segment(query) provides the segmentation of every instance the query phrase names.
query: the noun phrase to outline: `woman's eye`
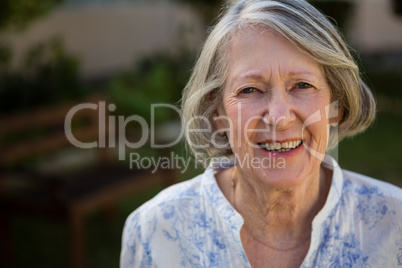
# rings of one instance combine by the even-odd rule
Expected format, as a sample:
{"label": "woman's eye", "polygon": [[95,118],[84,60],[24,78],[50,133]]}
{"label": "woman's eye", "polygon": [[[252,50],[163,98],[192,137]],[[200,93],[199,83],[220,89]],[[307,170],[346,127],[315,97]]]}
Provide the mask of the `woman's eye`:
{"label": "woman's eye", "polygon": [[249,88],[245,88],[241,90],[241,94],[242,93],[248,94],[256,91],[256,89],[252,87],[247,87]]}
{"label": "woman's eye", "polygon": [[302,83],[298,83],[296,86],[297,88],[302,89],[307,89],[313,87],[311,84],[304,82],[300,82]]}

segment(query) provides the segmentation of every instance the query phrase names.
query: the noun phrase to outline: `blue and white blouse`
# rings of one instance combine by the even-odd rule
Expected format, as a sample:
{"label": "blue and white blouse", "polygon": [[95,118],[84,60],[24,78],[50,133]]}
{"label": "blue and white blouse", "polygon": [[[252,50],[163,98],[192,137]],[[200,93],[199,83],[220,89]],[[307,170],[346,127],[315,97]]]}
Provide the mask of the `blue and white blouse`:
{"label": "blue and white blouse", "polygon": [[[120,263],[120,268],[139,267],[160,267],[165,268],[192,267],[251,267],[244,252],[240,238],[240,230],[243,224],[243,219],[226,199],[217,184],[212,168],[207,168],[204,173],[192,179],[166,189],[132,213],[128,218],[124,227]],[[392,185],[358,174],[340,169],[336,161],[332,159],[334,168],[332,184],[326,203],[313,221],[310,248],[301,267],[402,267],[402,189]]]}

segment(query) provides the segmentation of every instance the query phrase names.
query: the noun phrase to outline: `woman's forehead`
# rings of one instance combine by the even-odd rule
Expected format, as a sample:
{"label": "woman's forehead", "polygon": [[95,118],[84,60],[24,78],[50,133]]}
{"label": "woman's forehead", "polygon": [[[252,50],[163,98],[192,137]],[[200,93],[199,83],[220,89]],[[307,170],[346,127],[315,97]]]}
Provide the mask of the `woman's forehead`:
{"label": "woman's forehead", "polygon": [[228,67],[228,78],[246,78],[257,79],[269,72],[275,71],[284,72],[281,74],[290,77],[302,75],[315,76],[322,76],[322,67],[308,55],[284,38],[264,28],[256,28],[252,27],[241,31],[234,35],[229,44],[226,56]]}

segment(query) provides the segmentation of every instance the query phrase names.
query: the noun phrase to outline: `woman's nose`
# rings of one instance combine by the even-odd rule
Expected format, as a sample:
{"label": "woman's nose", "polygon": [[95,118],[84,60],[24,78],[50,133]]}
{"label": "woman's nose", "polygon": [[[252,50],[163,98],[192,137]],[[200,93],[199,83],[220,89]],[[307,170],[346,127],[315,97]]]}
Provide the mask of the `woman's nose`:
{"label": "woman's nose", "polygon": [[279,130],[288,128],[291,123],[295,120],[295,115],[286,93],[276,93],[268,97],[267,103],[264,112],[263,119],[264,123],[274,128]]}

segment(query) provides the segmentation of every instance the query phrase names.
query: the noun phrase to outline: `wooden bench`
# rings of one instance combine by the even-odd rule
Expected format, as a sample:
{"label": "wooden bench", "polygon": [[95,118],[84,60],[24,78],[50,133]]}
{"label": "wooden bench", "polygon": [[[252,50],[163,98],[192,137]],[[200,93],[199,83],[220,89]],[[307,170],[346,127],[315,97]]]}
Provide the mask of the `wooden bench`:
{"label": "wooden bench", "polygon": [[[84,149],[76,149],[65,136],[64,125],[65,119],[67,114],[75,104],[54,108],[50,108],[0,119],[0,216],[1,258],[6,268],[13,260],[10,244],[12,240],[10,218],[17,213],[30,213],[34,215],[44,215],[64,219],[68,223],[70,235],[70,267],[79,268],[85,267],[85,230],[84,222],[86,214],[95,210],[111,207],[120,199],[133,194],[148,187],[160,184],[167,186],[175,182],[175,170],[164,169],[153,173],[149,170],[130,169],[129,164],[116,161],[117,157],[110,148]],[[92,109],[82,109],[74,114],[72,133],[77,140],[84,142],[91,142],[99,139],[99,129],[106,129],[105,137],[109,138],[108,127],[100,126],[103,122],[99,118],[98,110]],[[59,170],[50,164],[47,169],[35,163],[37,162],[46,164],[55,160],[56,156],[67,150],[76,150],[93,156],[90,164],[64,170]],[[86,102],[97,104],[105,99],[99,96]],[[83,159],[76,161],[88,160],[84,153]],[[164,154],[159,150],[157,154]]]}

